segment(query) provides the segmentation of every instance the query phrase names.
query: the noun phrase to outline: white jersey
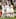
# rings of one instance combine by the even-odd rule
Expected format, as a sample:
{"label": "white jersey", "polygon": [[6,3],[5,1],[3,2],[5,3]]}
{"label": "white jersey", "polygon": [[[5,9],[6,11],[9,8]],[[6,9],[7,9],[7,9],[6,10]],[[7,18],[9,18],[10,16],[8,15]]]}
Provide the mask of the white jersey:
{"label": "white jersey", "polygon": [[12,5],[11,8],[7,8],[7,12],[12,12],[10,13],[14,12]]}
{"label": "white jersey", "polygon": [[4,12],[4,6],[2,4],[2,9]]}
{"label": "white jersey", "polygon": [[10,12],[10,8],[7,8],[7,12]]}
{"label": "white jersey", "polygon": [[5,8],[8,8],[9,6],[10,5],[5,5]]}
{"label": "white jersey", "polygon": [[11,5],[11,12],[14,12],[13,5]]}
{"label": "white jersey", "polygon": [[5,5],[5,6],[6,11],[8,7],[9,9],[9,5]]}

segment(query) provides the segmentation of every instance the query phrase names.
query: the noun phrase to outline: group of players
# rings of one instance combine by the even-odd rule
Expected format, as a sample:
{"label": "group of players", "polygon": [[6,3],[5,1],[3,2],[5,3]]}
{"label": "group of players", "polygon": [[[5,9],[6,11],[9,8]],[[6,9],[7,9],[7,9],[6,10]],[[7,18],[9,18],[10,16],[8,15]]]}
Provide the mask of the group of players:
{"label": "group of players", "polygon": [[4,3],[2,5],[2,17],[5,12],[6,16],[10,16],[11,15],[12,16],[14,12],[13,5],[14,4],[10,4],[8,2]]}

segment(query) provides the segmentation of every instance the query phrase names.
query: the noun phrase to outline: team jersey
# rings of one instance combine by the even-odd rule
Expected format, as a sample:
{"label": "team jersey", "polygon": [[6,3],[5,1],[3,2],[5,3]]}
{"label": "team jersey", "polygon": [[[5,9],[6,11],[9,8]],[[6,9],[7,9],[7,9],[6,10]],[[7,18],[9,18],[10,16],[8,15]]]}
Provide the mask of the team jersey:
{"label": "team jersey", "polygon": [[2,4],[2,17],[4,13],[4,6]]}
{"label": "team jersey", "polygon": [[11,8],[7,8],[7,12],[12,12],[10,13],[14,12],[12,5]]}
{"label": "team jersey", "polygon": [[8,8],[9,6],[10,5],[5,5],[5,8]]}

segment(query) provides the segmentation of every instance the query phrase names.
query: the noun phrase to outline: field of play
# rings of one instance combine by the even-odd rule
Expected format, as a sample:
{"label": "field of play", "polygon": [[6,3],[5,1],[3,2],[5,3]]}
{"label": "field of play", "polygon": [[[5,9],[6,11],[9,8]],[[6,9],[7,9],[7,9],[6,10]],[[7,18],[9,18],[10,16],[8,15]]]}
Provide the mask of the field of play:
{"label": "field of play", "polygon": [[16,19],[16,18],[12,17],[10,18],[0,18],[1,19]]}

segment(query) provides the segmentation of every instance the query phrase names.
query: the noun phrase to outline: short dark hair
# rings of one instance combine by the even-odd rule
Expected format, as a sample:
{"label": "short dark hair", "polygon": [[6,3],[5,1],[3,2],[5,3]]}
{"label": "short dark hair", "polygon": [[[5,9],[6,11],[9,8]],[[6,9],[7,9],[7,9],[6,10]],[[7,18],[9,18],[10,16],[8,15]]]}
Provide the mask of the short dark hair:
{"label": "short dark hair", "polygon": [[7,1],[6,4],[7,6]]}
{"label": "short dark hair", "polygon": [[10,0],[8,0],[8,1],[9,1]]}
{"label": "short dark hair", "polygon": [[15,5],[13,3],[10,4]]}

